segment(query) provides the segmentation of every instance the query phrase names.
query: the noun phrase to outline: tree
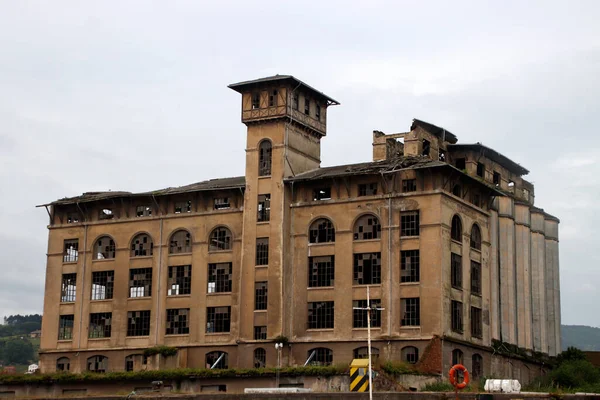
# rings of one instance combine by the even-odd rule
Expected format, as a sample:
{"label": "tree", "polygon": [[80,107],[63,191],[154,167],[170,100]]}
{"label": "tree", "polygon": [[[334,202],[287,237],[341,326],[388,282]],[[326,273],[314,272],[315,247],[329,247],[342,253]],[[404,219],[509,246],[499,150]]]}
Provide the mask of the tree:
{"label": "tree", "polygon": [[572,361],[587,360],[585,354],[579,349],[571,346],[564,351],[557,355],[557,364],[560,365],[565,362]]}
{"label": "tree", "polygon": [[26,364],[30,363],[33,359],[34,355],[34,350],[33,346],[29,340],[16,338],[14,339],[6,340],[2,353],[3,360],[7,364]]}

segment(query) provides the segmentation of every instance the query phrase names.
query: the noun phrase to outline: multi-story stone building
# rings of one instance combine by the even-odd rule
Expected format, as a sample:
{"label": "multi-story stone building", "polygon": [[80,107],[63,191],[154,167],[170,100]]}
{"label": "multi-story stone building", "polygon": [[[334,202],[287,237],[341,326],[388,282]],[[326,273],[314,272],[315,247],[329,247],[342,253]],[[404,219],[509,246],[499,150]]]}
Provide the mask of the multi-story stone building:
{"label": "multi-story stone building", "polygon": [[[529,170],[482,144],[458,144],[455,134],[415,118],[408,132],[391,134],[373,131],[373,162],[321,168],[320,142],[326,135],[327,109],[338,102],[291,76],[277,76],[229,85],[242,95],[242,121],[247,127],[245,175],[143,193],[95,192],[46,204],[50,219],[41,356],[41,370],[99,371],[175,367],[248,367],[274,366],[277,359],[274,340],[287,342],[282,351],[283,365],[347,363],[366,354],[367,313],[353,308],[366,306],[366,287],[379,310],[372,313],[373,352],[378,360],[403,360],[429,372],[441,372],[460,361],[475,375],[515,376],[526,381],[536,367],[534,357],[522,357],[525,353],[555,355],[560,348],[560,302],[558,254],[558,219],[534,206],[534,186],[522,178]],[[142,355],[145,349],[159,345],[177,347],[177,355],[162,361]],[[508,363],[504,357],[521,348]]]}

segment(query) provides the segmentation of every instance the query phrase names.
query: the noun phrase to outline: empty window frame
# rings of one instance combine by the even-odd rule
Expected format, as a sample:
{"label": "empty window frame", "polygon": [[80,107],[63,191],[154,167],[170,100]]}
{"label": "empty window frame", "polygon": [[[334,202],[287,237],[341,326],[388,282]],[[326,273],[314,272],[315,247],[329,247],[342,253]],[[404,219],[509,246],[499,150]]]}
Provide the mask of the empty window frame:
{"label": "empty window frame", "polygon": [[459,216],[458,215],[454,215],[451,222],[451,239],[462,243],[462,223]]}
{"label": "empty window frame", "polygon": [[169,266],[168,273],[168,277],[167,286],[168,296],[185,295],[191,294],[192,265],[181,265],[179,266]]}
{"label": "empty window frame", "polygon": [[406,346],[401,349],[401,357],[402,361],[403,361],[410,364],[416,364],[418,361],[419,357],[419,353],[418,348],[417,348],[413,346]]}
{"label": "empty window frame", "polygon": [[422,142],[422,155],[424,156],[428,156],[430,155],[431,145],[430,141],[423,139]]}
{"label": "empty window frame", "polygon": [[111,338],[111,331],[112,313],[108,312],[109,313],[91,313],[90,316],[88,336],[90,338]]}
{"label": "empty window frame", "polygon": [[265,281],[261,282],[255,282],[255,302],[254,300],[255,305],[254,310],[267,310],[268,299],[267,294],[268,296],[268,283]]}
{"label": "empty window frame", "polygon": [[458,289],[462,290],[462,275],[463,277],[462,268],[462,256],[458,254],[451,253],[451,286]]}
{"label": "empty window frame", "polygon": [[309,243],[318,243],[335,242],[335,229],[332,222],[328,219],[324,218],[320,218],[312,223],[309,229]]}
{"label": "empty window frame", "polygon": [[127,336],[148,336],[150,333],[150,321],[151,311],[147,310],[145,311],[132,311],[128,312],[127,316],[128,320],[127,327]]}
{"label": "empty window frame", "polygon": [[87,358],[87,371],[97,373],[105,373],[108,369],[108,357],[100,355],[95,356]]}
{"label": "empty window frame", "polygon": [[420,298],[401,298],[401,326],[420,326]]}
{"label": "empty window frame", "polygon": [[67,213],[66,219],[67,223],[67,224],[78,223],[80,222],[80,218],[78,213]]}
{"label": "empty window frame", "polygon": [[475,307],[471,307],[470,310],[471,333],[471,336],[478,338],[482,338],[482,327],[483,329],[482,320],[482,309]]}
{"label": "empty window frame", "polygon": [[257,222],[265,222],[270,221],[270,194],[262,194],[258,196],[257,218]]}
{"label": "empty window frame", "polygon": [[314,366],[328,366],[332,364],[333,360],[333,350],[326,348],[316,348],[308,350],[307,354],[307,358],[311,358],[309,365]]}
{"label": "empty window frame", "polygon": [[472,204],[476,206],[477,207],[481,207],[481,195],[478,193],[473,193],[471,198],[472,200]]}
{"label": "empty window frame", "polygon": [[375,195],[377,194],[378,184],[375,182],[372,183],[358,184],[358,196],[366,196]]}
{"label": "empty window frame", "polygon": [[321,108],[320,104],[316,103],[315,110],[315,116],[317,120],[321,121]]}
{"label": "empty window frame", "polygon": [[188,253],[192,252],[192,247],[191,234],[186,230],[181,229],[175,232],[171,237],[169,245],[169,253],[171,254]]}
{"label": "empty window frame", "polygon": [[452,365],[461,364],[463,364],[463,353],[462,351],[458,349],[454,349],[452,352]]}
{"label": "empty window frame", "polygon": [[354,264],[353,273],[354,277],[353,282],[354,285],[366,285],[381,284],[381,255],[380,251],[375,253],[366,253],[354,254]]}
{"label": "empty window frame", "polygon": [[218,197],[213,199],[214,201],[214,209],[217,210],[228,209],[231,207],[230,200],[228,197]]}
{"label": "empty window frame", "polygon": [[63,262],[67,263],[70,262],[78,262],[78,239],[64,239],[63,256]]}
{"label": "empty window frame", "polygon": [[[213,351],[206,354],[205,359],[206,364],[206,368],[213,369],[228,369],[228,353],[220,351]],[[219,388],[219,391],[225,391]],[[221,385],[224,386],[226,385]]]}
{"label": "empty window frame", "polygon": [[307,329],[334,329],[334,301],[323,301],[321,302],[308,302],[308,318]]}
{"label": "empty window frame", "polygon": [[264,265],[268,265],[269,261],[269,238],[257,238],[256,243],[256,256],[255,265],[259,266]]}
{"label": "empty window frame", "polygon": [[103,208],[99,210],[99,215],[98,219],[101,220],[106,220],[114,218],[114,214],[112,209],[110,208]]}
{"label": "empty window frame", "polygon": [[232,292],[232,263],[230,262],[228,263],[212,263],[208,265],[208,286],[207,293],[215,293]]}
{"label": "empty window frame", "polygon": [[419,236],[419,210],[413,211],[401,212],[401,231],[400,235],[404,237],[405,236]]}
{"label": "empty window frame", "polygon": [[111,237],[107,236],[102,236],[95,241],[94,248],[92,255],[93,260],[109,259],[114,259],[116,255],[116,246],[114,241]]}
{"label": "empty window frame", "polygon": [[272,107],[277,106],[278,102],[278,91],[276,90],[272,90],[269,92],[268,101],[269,107]]}
{"label": "empty window frame", "polygon": [[272,145],[270,140],[265,140],[261,141],[258,148],[259,152],[259,176],[271,176],[272,158]]}
{"label": "empty window frame", "polygon": [[462,199],[462,189],[461,185],[457,184],[453,185],[452,194],[458,197],[461,197]]}
{"label": "empty window frame", "polygon": [[254,350],[254,367],[257,368],[265,368],[266,364],[266,350],[263,348],[258,348]]}
{"label": "empty window frame", "polygon": [[331,198],[331,188],[329,187],[320,187],[322,188],[317,188],[313,189],[313,201],[330,200]]}
{"label": "empty window frame", "polygon": [[457,169],[462,170],[460,171],[466,170],[466,159],[464,158],[457,158],[455,161],[455,165]]}
{"label": "empty window frame", "polygon": [[[368,357],[368,348],[369,347],[365,346],[363,347],[355,348],[353,351],[353,358],[356,359],[367,359]],[[371,354],[373,362],[377,362],[379,358],[380,352],[378,348],[372,347],[371,348]]]}
{"label": "empty window frame", "polygon": [[148,205],[139,205],[137,206],[136,207],[136,217],[147,217],[152,216],[152,207]]}
{"label": "empty window frame", "polygon": [[477,354],[473,354],[472,357],[472,365],[471,370],[472,378],[475,379],[479,378],[483,376],[483,360],[481,355]]}
{"label": "empty window frame", "polygon": [[152,289],[152,268],[137,268],[135,269],[130,269],[129,280],[129,298],[144,297],[150,297]]}
{"label": "empty window frame", "polygon": [[167,309],[166,335],[189,334],[189,318],[190,308],[185,308],[183,309]]}
{"label": "empty window frame", "polygon": [[401,252],[401,276],[400,283],[419,282],[420,278],[420,254],[419,250],[405,250]]}
{"label": "empty window frame", "polygon": [[141,354],[132,354],[126,357],[125,358],[125,371],[129,372],[135,370],[135,359],[138,358],[138,360],[143,357],[145,358],[146,357]]}
{"label": "empty window frame", "polygon": [[151,256],[153,255],[153,243],[152,238],[147,234],[143,233],[135,236],[131,244],[131,248],[130,257],[134,257]]}
{"label": "empty window frame", "polygon": [[98,271],[96,272],[92,272],[91,300],[107,300],[113,298],[114,282],[114,271]]}
{"label": "empty window frame", "polygon": [[306,97],[305,96],[304,103],[304,114],[306,115],[310,115],[310,99],[309,99]]}
{"label": "empty window frame", "polygon": [[416,179],[405,179],[403,180],[402,181],[402,191],[403,193],[414,192],[417,190]]}
{"label": "empty window frame", "polygon": [[266,340],[267,338],[267,326],[255,326],[254,329],[254,340]]}
{"label": "empty window frame", "polygon": [[478,225],[474,224],[471,231],[470,240],[470,247],[477,250],[481,250],[481,231]]}
{"label": "empty window frame", "polygon": [[74,315],[60,315],[59,318],[58,336],[58,340],[72,340],[73,336],[74,319]]}
{"label": "empty window frame", "polygon": [[217,227],[211,232],[210,236],[209,251],[216,251],[231,250],[232,244],[232,236],[231,232],[228,228],[224,227]]}
{"label": "empty window frame", "polygon": [[76,287],[77,273],[72,273],[68,274],[62,274],[61,293],[61,302],[75,302],[76,298]]}
{"label": "empty window frame", "polygon": [[[367,318],[368,310],[359,310],[354,308],[367,308],[368,306],[367,300],[353,300],[353,328],[367,328]],[[370,322],[372,328],[381,327],[381,299],[371,299],[370,302],[371,311],[370,312],[371,318]]]}
{"label": "empty window frame", "polygon": [[451,303],[451,330],[460,333],[464,332],[463,331],[463,303],[458,301],[452,300]]}
{"label": "empty window frame", "polygon": [[471,261],[471,293],[475,295],[481,295],[482,291],[482,286],[481,265],[479,262]]}
{"label": "empty window frame", "polygon": [[293,110],[299,110],[299,96],[297,92],[294,92],[292,95],[292,106]]}
{"label": "empty window frame", "polygon": [[208,307],[207,312],[206,333],[215,333],[230,332],[231,309],[230,305],[225,307]]}
{"label": "empty window frame", "polygon": [[68,372],[70,369],[70,359],[66,357],[62,357],[57,359],[56,364],[56,372]]}
{"label": "empty window frame", "polygon": [[354,226],[354,240],[366,240],[381,239],[381,226],[377,217],[373,215],[368,214],[360,217],[356,222]]}
{"label": "empty window frame", "polygon": [[493,173],[493,184],[496,186],[500,186],[501,182],[501,174],[495,171]]}
{"label": "empty window frame", "polygon": [[330,287],[334,286],[335,268],[334,255],[329,256],[309,257],[308,274],[308,287]]}
{"label": "empty window frame", "polygon": [[174,207],[174,213],[177,214],[186,213],[190,213],[192,210],[192,201],[190,200],[183,200],[185,201],[175,202]]}
{"label": "empty window frame", "polygon": [[476,173],[478,177],[484,178],[485,176],[485,166],[483,163],[479,162],[478,161],[477,166]]}
{"label": "empty window frame", "polygon": [[438,157],[439,161],[446,162],[446,151],[440,148]]}
{"label": "empty window frame", "polygon": [[251,105],[252,109],[256,109],[260,108],[260,92],[253,92],[251,96]]}

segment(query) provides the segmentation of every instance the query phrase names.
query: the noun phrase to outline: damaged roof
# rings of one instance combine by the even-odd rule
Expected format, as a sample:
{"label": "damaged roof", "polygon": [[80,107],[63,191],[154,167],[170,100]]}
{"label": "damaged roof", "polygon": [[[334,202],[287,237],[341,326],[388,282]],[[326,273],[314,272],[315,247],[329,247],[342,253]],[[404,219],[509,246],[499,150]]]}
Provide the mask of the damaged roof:
{"label": "damaged roof", "polygon": [[492,160],[505,167],[509,170],[521,176],[529,174],[529,170],[517,163],[511,160],[507,157],[496,151],[479,143],[473,144],[452,144],[447,146],[449,152],[450,151],[467,150],[480,152],[482,156],[484,156]]}
{"label": "damaged roof", "polygon": [[457,143],[458,139],[455,135],[441,127],[432,124],[415,118],[411,126],[410,131],[416,129],[416,127],[420,127],[430,133],[435,135],[452,144]]}

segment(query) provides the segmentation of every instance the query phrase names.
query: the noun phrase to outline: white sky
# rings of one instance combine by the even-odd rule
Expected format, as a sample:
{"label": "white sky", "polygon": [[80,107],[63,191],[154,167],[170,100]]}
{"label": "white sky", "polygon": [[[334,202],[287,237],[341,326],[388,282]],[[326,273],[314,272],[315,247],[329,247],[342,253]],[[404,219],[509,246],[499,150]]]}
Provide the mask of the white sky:
{"label": "white sky", "polygon": [[420,1],[261,1],[66,1],[56,2],[0,0],[0,269],[0,315],[42,312],[47,240],[47,213],[33,205],[94,190],[121,190],[138,191],[182,185],[210,178],[243,175],[245,128],[240,122],[240,95],[226,88],[229,83],[276,74],[292,74],[343,103],[329,111],[327,136],[322,142],[323,166],[370,160],[373,129],[389,132],[407,131],[414,117],[442,126],[457,135],[460,143],[483,142],[533,171],[526,178],[536,184],[536,205],[559,217],[563,323],[600,326],[600,314],[593,311],[600,300],[600,258],[596,252],[599,217],[596,201],[600,194],[600,137],[596,123],[600,113],[600,1]]}

